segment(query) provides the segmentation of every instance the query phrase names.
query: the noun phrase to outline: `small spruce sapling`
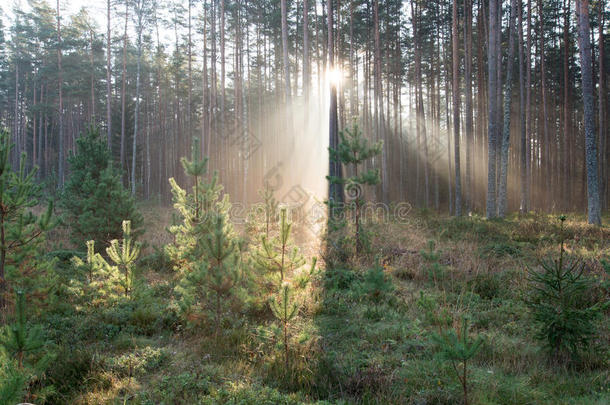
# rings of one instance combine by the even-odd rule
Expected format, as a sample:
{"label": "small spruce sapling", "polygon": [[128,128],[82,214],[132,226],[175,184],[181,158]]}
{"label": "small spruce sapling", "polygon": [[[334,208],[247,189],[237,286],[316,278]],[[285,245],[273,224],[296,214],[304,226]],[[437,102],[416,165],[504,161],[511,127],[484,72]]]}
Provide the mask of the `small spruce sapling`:
{"label": "small spruce sapling", "polygon": [[536,338],[543,341],[556,360],[561,360],[566,353],[573,359],[577,358],[581,349],[588,347],[591,340],[596,335],[596,326],[595,322],[601,315],[604,309],[608,307],[609,302],[591,304],[589,294],[592,284],[584,275],[585,265],[579,260],[566,257],[564,224],[566,217],[562,215],[558,218],[561,222],[559,258],[555,259],[542,260],[538,263],[542,269],[541,273],[530,268],[528,277],[531,287],[531,295],[526,299],[538,328]]}
{"label": "small spruce sapling", "polygon": [[479,351],[483,342],[482,337],[470,338],[468,334],[468,322],[466,317],[463,317],[461,328],[454,328],[432,335],[432,338],[439,348],[439,354],[442,359],[450,362],[462,387],[463,393],[463,400],[465,405],[469,405],[468,394],[468,361],[475,357]]}
{"label": "small spruce sapling", "polygon": [[109,257],[118,267],[122,275],[122,285],[126,296],[128,296],[132,290],[135,280],[135,263],[140,252],[141,247],[139,243],[132,240],[131,231],[131,222],[127,220],[122,222],[123,238],[121,242],[115,239],[111,241],[110,245],[106,250]]}
{"label": "small spruce sapling", "polygon": [[294,296],[294,290],[288,282],[282,284],[276,297],[271,300],[270,305],[272,311],[274,315],[282,324],[283,336],[283,344],[284,354],[285,370],[288,371],[289,367],[289,351],[288,340],[289,342],[288,330],[290,322],[298,315],[299,305]]}
{"label": "small spruce sapling", "polygon": [[329,177],[330,183],[339,183],[344,186],[348,199],[348,203],[347,207],[353,212],[355,231],[355,246],[356,254],[359,254],[362,249],[361,210],[364,204],[363,187],[375,185],[379,183],[380,179],[379,169],[371,169],[365,170],[360,168],[365,162],[380,154],[382,150],[383,140],[370,145],[368,141],[363,135],[357,124],[355,122],[350,130],[348,127],[339,133],[340,139],[337,149],[329,148],[330,156],[333,161],[338,162],[346,166],[349,171],[353,175],[340,178]]}

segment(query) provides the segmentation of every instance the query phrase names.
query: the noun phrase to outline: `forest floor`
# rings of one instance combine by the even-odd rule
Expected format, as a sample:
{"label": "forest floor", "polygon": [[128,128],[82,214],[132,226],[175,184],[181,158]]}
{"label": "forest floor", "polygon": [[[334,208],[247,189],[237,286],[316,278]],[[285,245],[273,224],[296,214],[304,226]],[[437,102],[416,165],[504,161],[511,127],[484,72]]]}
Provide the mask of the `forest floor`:
{"label": "forest floor", "polygon": [[[369,253],[341,268],[324,269],[312,284],[307,298],[290,330],[290,367],[286,371],[277,337],[278,329],[268,311],[245,311],[227,322],[220,338],[214,338],[208,329],[185,328],[172,313],[169,298],[175,282],[173,271],[158,247],[172,240],[164,229],[171,220],[171,208],[144,207],[147,248],[139,266],[146,288],[133,299],[92,313],[49,314],[44,321],[57,345],[67,342],[50,373],[57,392],[48,399],[53,403],[90,404],[298,404],[303,403],[354,404],[461,404],[462,388],[450,363],[441,361],[431,336],[438,328],[434,318],[445,315],[451,324],[464,315],[470,317],[470,334],[485,339],[478,355],[471,361],[468,385],[470,404],[610,404],[610,312],[599,323],[599,335],[577,363],[568,367],[549,361],[546,351],[534,337],[536,331],[524,297],[528,290],[527,268],[535,268],[538,259],[558,254],[559,221],[553,216],[531,214],[523,218],[513,217],[503,221],[489,221],[477,216],[454,219],[424,211],[413,214],[407,221],[367,225],[371,236]],[[610,227],[589,227],[578,218],[566,221],[567,251],[581,257],[597,286],[608,279],[597,259],[610,256]],[[375,284],[366,274],[378,261],[388,281]],[[421,252],[428,250],[438,257],[434,266]],[[602,289],[591,294],[608,294]]]}

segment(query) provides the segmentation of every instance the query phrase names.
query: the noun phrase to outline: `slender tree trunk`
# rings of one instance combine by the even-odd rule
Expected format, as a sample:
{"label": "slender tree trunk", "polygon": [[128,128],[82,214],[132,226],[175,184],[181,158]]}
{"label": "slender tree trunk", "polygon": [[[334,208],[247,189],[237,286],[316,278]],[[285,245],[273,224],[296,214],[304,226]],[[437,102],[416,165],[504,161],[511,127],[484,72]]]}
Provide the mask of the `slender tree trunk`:
{"label": "slender tree trunk", "polygon": [[[330,98],[329,125],[329,147],[336,150],[339,144],[338,135],[337,97],[337,89],[335,84],[331,84]],[[332,71],[335,65],[334,56],[334,37],[333,33],[334,29],[333,16],[334,18],[333,4],[333,0],[328,0],[327,7],[328,7],[327,18],[328,40],[327,49],[328,47],[328,66]],[[329,181],[329,201],[333,204],[341,205],[344,202],[342,185],[337,182]],[[329,162],[329,177],[339,179],[342,177],[342,172],[341,163],[330,159]]]}
{"label": "slender tree trunk", "polygon": [[512,90],[515,44],[515,22],[517,11],[517,0],[511,0],[511,4],[509,28],[509,46],[506,75],[506,80],[504,100],[503,128],[501,145],[500,180],[498,194],[498,216],[504,218],[506,214],[508,198],[507,194],[508,190],[508,164],[510,141],[511,101],[512,103]]}
{"label": "slender tree trunk", "polygon": [[569,91],[570,86],[569,71],[569,56],[570,50],[569,35],[570,25],[569,27],[570,0],[565,0],[564,9],[564,22],[563,45],[564,49],[563,58],[563,125],[562,148],[562,157],[563,165],[559,166],[563,168],[562,173],[563,180],[561,183],[561,193],[563,209],[568,209],[569,205],[569,198],[568,194],[569,186],[568,141],[571,130],[570,117],[571,113]]}
{"label": "slender tree trunk", "polygon": [[607,208],[607,200],[606,191],[608,187],[607,183],[608,179],[608,152],[607,148],[608,138],[608,129],[606,126],[606,105],[608,92],[606,88],[605,50],[604,25],[604,0],[598,0],[598,35],[599,57],[599,89],[598,93],[599,99],[598,103],[599,137],[599,153],[600,159],[599,163],[600,167],[600,199],[601,209]]}
{"label": "slender tree trunk", "polygon": [[60,0],[57,0],[57,36],[58,42],[57,46],[58,64],[58,78],[59,100],[59,120],[58,161],[58,187],[63,189],[64,179],[64,127],[63,94],[63,82],[62,59],[62,53],[61,49],[62,45],[61,35],[60,12]]}
{"label": "slender tree trunk", "polygon": [[128,19],[129,4],[126,0],[125,5],[125,19],[123,43],[122,77],[121,100],[121,128],[120,151],[120,166],[122,171],[124,169],[125,159],[125,147],[126,135],[125,133],[126,117],[126,65],[127,41],[128,37],[127,35]]}
{"label": "slender tree trunk", "polygon": [[286,0],[281,0],[281,19],[282,41],[282,45],[283,69],[285,84],[284,82],[285,94],[285,101],[288,102],[291,97],[291,87],[290,70],[288,44],[288,36],[287,13],[287,9]]}
{"label": "slender tree trunk", "polygon": [[112,103],[112,95],[111,88],[112,90],[111,77],[111,1],[107,0],[107,49],[106,72],[106,78],[107,102],[106,109],[107,117],[106,115],[107,135],[107,143],[108,149],[112,152],[112,115],[111,111]]}
{"label": "slender tree trunk", "polygon": [[[485,42],[484,20],[486,20],[483,0],[480,0],[477,18],[477,112],[476,129],[475,156],[479,156],[483,157],[484,149],[484,129],[487,124],[487,115],[485,111],[485,90],[486,92],[485,81],[484,55],[483,46]],[[475,182],[472,203],[477,209],[479,205],[478,186],[478,182]],[[473,171],[473,180],[477,179],[476,173],[480,170],[484,174],[484,164],[475,161],[475,167]],[[476,159],[479,161],[483,159]]]}
{"label": "slender tree trunk", "polygon": [[306,106],[309,100],[310,74],[310,65],[309,54],[310,50],[309,37],[309,5],[308,0],[303,0],[303,73],[303,92],[305,99]]}
{"label": "slender tree trunk", "polygon": [[525,58],[527,64],[526,67],[526,82],[525,86],[526,90],[526,134],[527,138],[526,143],[526,157],[527,161],[526,168],[525,199],[525,212],[529,211],[531,206],[531,198],[532,170],[531,146],[532,126],[531,99],[531,60],[532,38],[531,24],[532,12],[531,0],[528,0],[527,38],[527,48]]}
{"label": "slender tree trunk", "polygon": [[497,126],[497,85],[497,66],[498,62],[497,57],[497,49],[499,31],[498,22],[498,0],[490,0],[489,5],[489,21],[488,54],[488,117],[489,122],[488,127],[488,178],[487,197],[486,212],[487,218],[493,218],[497,215],[496,208],[496,148]]}
{"label": "slender tree trunk", "polygon": [[202,78],[202,99],[201,132],[201,156],[205,157],[209,152],[207,148],[207,134],[209,117],[208,113],[209,109],[208,98],[208,88],[207,49],[207,0],[203,0],[203,43]]}
{"label": "slender tree trunk", "polygon": [[467,209],[471,211],[473,198],[472,191],[472,165],[473,143],[473,117],[472,94],[472,5],[472,0],[464,0],[465,23],[464,30],[464,55],[465,95],[465,124],[466,146],[466,168],[465,189]]}
{"label": "slender tree trunk", "polygon": [[460,166],[460,103],[459,80],[459,44],[458,21],[458,0],[453,0],[452,25],[452,93],[453,115],[454,148],[455,170],[455,216],[461,216],[462,212]]}
{"label": "slender tree trunk", "polygon": [[131,194],[135,196],[136,190],[136,169],[137,147],[137,139],[139,118],[140,96],[140,77],[141,65],[142,43],[142,36],[144,11],[144,2],[147,0],[136,0],[137,24],[137,57],[136,80],[136,94],[135,101],[134,124],[134,128],[132,150],[131,181]]}
{"label": "slender tree trunk", "polygon": [[95,109],[95,90],[94,86],[95,80],[94,52],[93,47],[93,40],[94,34],[93,30],[90,26],[90,39],[89,43],[90,47],[90,56],[89,54],[90,62],[90,99],[91,97],[90,103],[91,103],[89,120],[91,123],[95,122],[95,118],[96,114]]}
{"label": "slender tree trunk", "polygon": [[581,63],[581,77],[583,96],[584,116],[585,138],[585,148],[587,183],[588,215],[588,221],[590,224],[601,225],[601,215],[598,174],[597,146],[596,142],[593,85],[592,58],[591,51],[589,13],[589,0],[576,0],[576,10],[578,22],[578,39]]}
{"label": "slender tree trunk", "polygon": [[192,125],[192,90],[193,86],[192,79],[192,27],[191,18],[192,0],[188,0],[188,42],[187,46],[188,54],[188,98],[187,102],[188,104],[187,108],[188,130],[188,137],[186,141],[188,145],[191,141],[191,137],[193,136]]}
{"label": "slender tree trunk", "polygon": [[[523,29],[523,0],[518,0],[518,52],[519,74],[519,95],[520,143],[520,201],[519,210],[522,215],[526,212],[526,189],[527,173],[526,169],[527,165],[527,140],[525,102],[525,65]],[[529,64],[529,60],[526,62]]]}
{"label": "slender tree trunk", "polygon": [[541,80],[542,110],[543,141],[542,168],[543,176],[548,180],[544,182],[544,191],[543,200],[545,207],[554,200],[552,193],[551,167],[550,163],[551,157],[550,153],[551,145],[548,124],[549,119],[547,101],[546,76],[545,49],[545,45],[543,17],[543,4],[542,0],[538,0],[539,24],[539,30],[538,32],[540,44],[539,48],[540,58]]}
{"label": "slender tree trunk", "polygon": [[226,96],[225,81],[226,79],[225,62],[225,0],[220,0],[220,42],[221,76],[221,99],[220,101],[221,105],[220,110],[221,118],[220,116],[221,124],[221,133],[224,129],[224,117]]}

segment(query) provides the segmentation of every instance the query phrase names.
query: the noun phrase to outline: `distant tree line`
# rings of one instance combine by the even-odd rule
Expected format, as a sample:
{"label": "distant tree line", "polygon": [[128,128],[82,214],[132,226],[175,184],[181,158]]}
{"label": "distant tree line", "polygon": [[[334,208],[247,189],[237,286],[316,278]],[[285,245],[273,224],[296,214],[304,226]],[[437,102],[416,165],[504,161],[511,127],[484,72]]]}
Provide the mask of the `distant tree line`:
{"label": "distant tree line", "polygon": [[413,205],[460,214],[473,209],[494,218],[515,210],[588,211],[590,222],[598,223],[609,202],[608,163],[610,148],[608,140],[609,6],[605,0],[430,0],[196,0],[172,1],[146,0],[106,1],[105,16],[94,18],[87,8],[70,17],[63,12],[63,3],[30,0],[27,10],[13,9],[0,28],[0,125],[9,129],[16,146],[11,156],[15,165],[26,151],[28,166],[40,166],[37,176],[53,189],[62,187],[70,169],[66,160],[84,129],[93,122],[105,133],[115,167],[122,169],[124,184],[143,198],[170,202],[169,177],[185,180],[178,157],[190,154],[193,137],[201,137],[200,147],[236,201],[254,201],[268,171],[294,150],[294,137],[318,135],[306,117],[327,118],[329,97],[325,73],[330,66],[340,69],[345,77],[337,92],[338,129],[346,128],[356,116],[365,136],[374,142],[384,140],[382,153],[369,164],[382,170],[375,194],[382,201],[410,201]]}

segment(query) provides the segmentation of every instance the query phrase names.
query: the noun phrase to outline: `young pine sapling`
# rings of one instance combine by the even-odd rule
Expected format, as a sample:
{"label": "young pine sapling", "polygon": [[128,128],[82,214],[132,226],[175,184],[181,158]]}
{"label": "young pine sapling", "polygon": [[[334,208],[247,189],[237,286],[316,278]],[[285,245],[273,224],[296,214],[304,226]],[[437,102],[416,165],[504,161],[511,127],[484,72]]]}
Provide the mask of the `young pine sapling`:
{"label": "young pine sapling", "polygon": [[278,295],[270,301],[270,306],[274,316],[282,323],[283,337],[283,344],[284,354],[285,370],[288,371],[289,367],[289,361],[288,330],[289,324],[296,316],[298,314],[299,306],[294,296],[294,291],[290,284],[286,282],[280,287]]}
{"label": "young pine sapling", "polygon": [[35,354],[43,348],[46,342],[43,336],[43,330],[39,327],[35,327],[29,328],[27,324],[26,317],[25,293],[19,289],[16,293],[16,319],[13,324],[5,326],[0,335],[0,346],[4,346],[5,350],[15,356],[19,369],[23,368],[25,358],[29,354]]}
{"label": "young pine sapling", "polygon": [[339,133],[340,139],[337,149],[329,148],[330,156],[333,161],[338,162],[346,166],[351,176],[339,178],[335,177],[329,177],[330,183],[340,183],[344,185],[347,195],[348,203],[347,208],[351,209],[353,213],[355,232],[355,246],[356,254],[359,254],[362,249],[361,210],[365,202],[364,200],[363,191],[364,186],[372,186],[378,184],[380,180],[379,169],[370,169],[366,170],[362,169],[363,164],[370,159],[380,154],[382,150],[383,142],[381,141],[371,145],[363,135],[357,124],[355,122],[350,130],[348,127]]}
{"label": "young pine sapling", "polygon": [[141,247],[139,243],[133,241],[131,235],[131,222],[127,220],[122,222],[123,234],[123,238],[121,242],[115,239],[111,241],[110,245],[106,250],[109,257],[118,267],[123,277],[122,283],[126,297],[132,291],[135,279],[135,263],[140,252]]}
{"label": "young pine sapling", "polygon": [[463,317],[461,328],[454,328],[432,335],[433,339],[438,346],[440,351],[439,353],[442,359],[450,362],[462,387],[463,393],[463,400],[465,405],[469,405],[468,394],[468,361],[475,357],[481,347],[483,341],[482,337],[470,338],[468,334],[468,322],[466,317]]}
{"label": "young pine sapling", "polygon": [[[273,278],[278,279],[274,283],[276,288],[281,287],[289,273],[299,268],[305,264],[306,260],[299,252],[298,248],[291,246],[290,239],[292,224],[287,220],[286,207],[280,210],[280,231],[278,237],[272,238],[267,238],[264,234],[261,238],[261,246],[253,254],[254,266],[261,271],[271,273]],[[313,272],[315,265],[315,260],[311,270]]]}
{"label": "young pine sapling", "polygon": [[20,281],[31,282],[31,276],[23,277],[21,266],[30,263],[37,255],[37,251],[44,238],[44,234],[55,225],[52,219],[53,204],[50,200],[47,209],[43,214],[37,217],[29,209],[37,205],[40,192],[40,188],[35,181],[36,169],[26,173],[26,158],[24,153],[21,156],[19,169],[15,171],[11,166],[11,157],[14,146],[9,133],[4,130],[0,130],[0,317],[4,316],[6,305],[6,295],[8,291],[8,281],[11,280],[15,286],[20,285]]}

